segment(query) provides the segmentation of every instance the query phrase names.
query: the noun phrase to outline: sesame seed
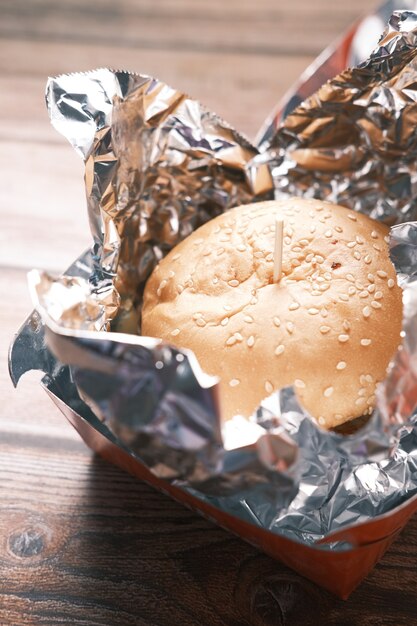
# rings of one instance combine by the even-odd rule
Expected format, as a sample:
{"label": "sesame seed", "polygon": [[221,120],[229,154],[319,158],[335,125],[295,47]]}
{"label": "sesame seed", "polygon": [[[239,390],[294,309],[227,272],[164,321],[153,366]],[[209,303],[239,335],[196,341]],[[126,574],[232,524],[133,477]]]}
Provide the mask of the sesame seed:
{"label": "sesame seed", "polygon": [[239,285],[239,281],[235,279],[231,279],[233,280],[228,281],[229,286],[233,287],[237,287]]}
{"label": "sesame seed", "polygon": [[351,282],[355,282],[355,278],[351,273],[347,273],[349,274],[346,274],[346,279]]}
{"label": "sesame seed", "polygon": [[383,293],[381,291],[377,291],[374,296],[375,300],[379,300],[383,298]]}
{"label": "sesame seed", "polygon": [[261,251],[256,251],[258,252],[254,252],[253,256],[256,258],[262,258],[264,257],[264,253]]}
{"label": "sesame seed", "polygon": [[223,306],[224,310],[229,311],[233,308],[232,307],[228,305],[225,305]]}
{"label": "sesame seed", "polygon": [[203,317],[203,314],[201,312],[197,312],[193,314],[192,318],[195,320],[201,317]]}
{"label": "sesame seed", "polygon": [[180,295],[184,290],[184,287],[180,284],[178,284],[177,287],[177,291]]}
{"label": "sesame seed", "polygon": [[170,269],[169,276],[171,278],[173,278],[175,276],[175,272],[171,270]]}
{"label": "sesame seed", "polygon": [[219,256],[225,252],[225,248],[224,247],[220,247],[219,249],[218,247],[217,254],[218,256],[219,254]]}
{"label": "sesame seed", "polygon": [[289,310],[294,311],[292,310],[297,310],[300,306],[301,305],[297,302],[292,302],[289,306]]}
{"label": "sesame seed", "polygon": [[365,380],[369,383],[373,383],[374,381],[373,377],[369,374],[365,375]]}
{"label": "sesame seed", "polygon": [[366,290],[359,292],[359,297],[361,298],[365,298],[369,296],[369,292]]}
{"label": "sesame seed", "polygon": [[370,264],[372,260],[371,256],[370,255],[366,255],[364,259],[365,264]]}
{"label": "sesame seed", "polygon": [[306,247],[309,243],[309,240],[307,239],[301,239],[300,238],[299,243],[302,247]]}
{"label": "sesame seed", "polygon": [[356,405],[359,405],[363,403],[364,401],[365,403],[365,398],[361,397],[359,397],[355,402]]}
{"label": "sesame seed", "polygon": [[281,323],[280,319],[278,317],[274,317],[273,320],[274,325],[278,327],[280,327]]}
{"label": "sesame seed", "polygon": [[292,246],[292,251],[295,252],[301,252],[302,250],[302,248],[298,246],[294,246],[293,248]]}
{"label": "sesame seed", "polygon": [[385,271],[381,270],[377,270],[377,275],[381,278],[387,278],[387,273]]}
{"label": "sesame seed", "polygon": [[229,317],[226,317],[221,320],[221,324],[222,326],[226,326],[227,325],[229,321]]}
{"label": "sesame seed", "polygon": [[357,221],[357,217],[355,215],[349,214],[346,216],[353,221],[357,222],[355,221]]}
{"label": "sesame seed", "polygon": [[324,390],[323,395],[326,397],[330,397],[333,393],[334,389],[331,385],[330,387],[328,387]]}
{"label": "sesame seed", "polygon": [[324,424],[325,426],[325,419],[321,416],[319,416],[318,421],[319,424],[323,426]]}
{"label": "sesame seed", "polygon": [[316,255],[315,258],[317,263],[322,264],[324,261],[324,257],[320,255]]}
{"label": "sesame seed", "polygon": [[176,336],[180,333],[180,329],[176,328],[177,329],[174,329],[171,333],[172,336]]}
{"label": "sesame seed", "polygon": [[349,335],[345,334],[340,334],[338,337],[339,342],[343,343],[348,341],[349,339]]}
{"label": "sesame seed", "polygon": [[349,321],[345,319],[343,322],[343,326],[344,330],[348,331],[351,327],[351,325]]}
{"label": "sesame seed", "polygon": [[227,339],[226,342],[226,346],[230,346],[234,345],[237,341],[235,337],[233,335]]}
{"label": "sesame seed", "polygon": [[305,388],[306,386],[304,381],[300,379],[295,379],[294,382],[294,386],[296,386],[298,388]]}
{"label": "sesame seed", "polygon": [[360,340],[360,342],[362,346],[368,346],[373,342],[370,339],[364,338]]}
{"label": "sesame seed", "polygon": [[240,384],[240,380],[238,379],[232,379],[229,381],[229,385],[232,387],[238,386]]}
{"label": "sesame seed", "polygon": [[210,249],[206,250],[202,253],[202,256],[209,256],[212,252],[212,250],[208,250]]}
{"label": "sesame seed", "polygon": [[343,231],[342,227],[338,226],[336,226],[334,227],[337,232],[342,233]]}
{"label": "sesame seed", "polygon": [[326,308],[324,307],[323,307],[320,312],[321,316],[325,318],[326,317],[328,316],[328,312]]}
{"label": "sesame seed", "polygon": [[332,280],[332,274],[329,272],[325,272],[324,275],[324,277],[328,280]]}
{"label": "sesame seed", "polygon": [[395,281],[393,279],[389,279],[387,284],[389,288],[393,288],[395,284]]}
{"label": "sesame seed", "polygon": [[272,393],[274,389],[274,388],[271,382],[267,380],[265,383],[265,391],[268,393]]}
{"label": "sesame seed", "polygon": [[374,301],[371,302],[371,306],[375,309],[379,309],[382,308],[382,304],[379,302],[374,300]]}
{"label": "sesame seed", "polygon": [[356,237],[355,238],[357,243],[362,245],[363,243],[364,245],[364,239],[360,235],[356,235]]}
{"label": "sesame seed", "polygon": [[286,245],[290,245],[291,243],[291,239],[288,237],[284,237],[284,242]]}
{"label": "sesame seed", "polygon": [[253,305],[254,305],[258,303],[258,298],[254,297],[252,297],[250,301],[250,304]]}
{"label": "sesame seed", "polygon": [[371,311],[369,306],[365,306],[362,311],[363,315],[365,318],[369,318],[371,314]]}
{"label": "sesame seed", "polygon": [[367,286],[367,290],[369,293],[373,293],[375,290],[376,289],[375,284],[371,284]]}
{"label": "sesame seed", "polygon": [[196,320],[196,324],[200,327],[204,327],[206,325],[206,321],[202,318],[200,318]]}
{"label": "sesame seed", "polygon": [[339,296],[340,300],[344,301],[348,301],[349,299],[348,295],[341,293],[343,294],[339,294]]}
{"label": "sesame seed", "polygon": [[333,231],[331,230],[327,230],[324,234],[326,238],[328,238],[332,237],[333,233]]}
{"label": "sesame seed", "polygon": [[241,252],[242,252],[246,251],[247,247],[241,244],[237,246],[237,250]]}
{"label": "sesame seed", "polygon": [[181,254],[176,254],[172,257],[172,261],[174,261],[178,260],[181,256]]}
{"label": "sesame seed", "polygon": [[367,395],[367,390],[364,388],[360,388],[358,392],[358,396],[362,397]]}
{"label": "sesame seed", "polygon": [[244,341],[243,340],[243,338],[241,334],[237,332],[233,334],[235,335],[234,336],[238,342]]}
{"label": "sesame seed", "polygon": [[367,401],[368,406],[369,405],[374,405],[376,398],[376,396],[374,395],[370,395]]}
{"label": "sesame seed", "polygon": [[357,289],[361,291],[365,289],[365,287],[362,282],[358,281],[355,281],[355,285]]}
{"label": "sesame seed", "polygon": [[160,291],[161,290],[166,286],[168,281],[165,279],[163,279],[160,284],[159,287]]}
{"label": "sesame seed", "polygon": [[353,248],[354,247],[358,244],[357,243],[356,241],[351,241],[347,243],[347,247],[349,248]]}
{"label": "sesame seed", "polygon": [[278,356],[282,354],[284,352],[285,348],[286,347],[282,344],[281,344],[277,346],[274,352],[274,354]]}
{"label": "sesame seed", "polygon": [[294,324],[291,322],[287,322],[286,324],[286,328],[289,334],[292,334],[294,330]]}
{"label": "sesame seed", "polygon": [[335,414],[334,416],[335,420],[339,421],[343,419],[343,415],[341,414]]}
{"label": "sesame seed", "polygon": [[329,289],[330,288],[330,284],[328,283],[323,283],[325,284],[321,284],[319,288],[321,292],[322,291],[325,291]]}
{"label": "sesame seed", "polygon": [[372,273],[368,273],[367,277],[370,282],[373,283],[375,282],[375,278],[373,274]]}
{"label": "sesame seed", "polygon": [[252,347],[254,345],[255,341],[255,339],[253,335],[252,335],[247,339],[247,343],[248,347]]}
{"label": "sesame seed", "polygon": [[377,235],[376,231],[373,230],[371,233],[371,237],[375,239],[378,238],[378,233]]}
{"label": "sesame seed", "polygon": [[381,247],[380,246],[376,244],[372,244],[372,247],[379,252],[381,251]]}
{"label": "sesame seed", "polygon": [[247,323],[252,323],[254,322],[254,318],[253,317],[249,315],[245,315],[243,318],[243,320]]}
{"label": "sesame seed", "polygon": [[342,370],[346,368],[346,363],[345,361],[341,361],[336,365],[336,369],[338,370]]}
{"label": "sesame seed", "polygon": [[350,286],[349,286],[348,290],[348,294],[350,295],[354,295],[356,292],[356,288],[352,285]]}
{"label": "sesame seed", "polygon": [[358,251],[354,251],[353,255],[355,259],[360,260],[361,258],[361,256],[359,252]]}
{"label": "sesame seed", "polygon": [[319,309],[312,307],[308,309],[308,313],[311,315],[315,315],[319,313]]}
{"label": "sesame seed", "polygon": [[316,227],[314,224],[310,226],[310,232],[313,233],[316,231]]}
{"label": "sesame seed", "polygon": [[314,254],[312,253],[310,253],[306,255],[305,260],[308,263],[310,263],[314,257]]}
{"label": "sesame seed", "polygon": [[212,281],[213,284],[217,284],[219,279],[217,278],[219,277],[215,276]]}
{"label": "sesame seed", "polygon": [[327,333],[332,329],[328,326],[322,325],[319,329],[322,334],[326,334]]}
{"label": "sesame seed", "polygon": [[389,236],[384,236],[384,240],[387,244],[388,242],[389,244],[390,240]]}
{"label": "sesame seed", "polygon": [[361,385],[365,385],[366,381],[366,376],[363,374],[362,373],[359,377],[359,380]]}

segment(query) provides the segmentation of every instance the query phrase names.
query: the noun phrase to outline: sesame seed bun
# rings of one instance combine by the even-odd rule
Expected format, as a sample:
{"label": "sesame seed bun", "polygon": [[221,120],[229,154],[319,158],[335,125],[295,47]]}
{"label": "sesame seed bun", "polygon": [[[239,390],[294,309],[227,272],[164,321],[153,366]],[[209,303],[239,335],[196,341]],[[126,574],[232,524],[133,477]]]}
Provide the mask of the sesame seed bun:
{"label": "sesame seed bun", "polygon": [[[193,350],[205,372],[220,377],[220,399],[226,420],[236,414],[250,416],[264,398],[280,388],[293,384],[301,403],[323,428],[330,428],[371,412],[375,404],[375,386],[385,377],[387,365],[401,342],[402,312],[402,295],[388,251],[388,227],[365,216],[326,202],[296,198],[289,200],[265,202],[235,208],[203,225],[168,254],[155,269],[146,285],[142,318],[142,334],[159,337],[177,346]],[[278,217],[284,220],[282,280],[273,284],[273,261],[275,221]]]}

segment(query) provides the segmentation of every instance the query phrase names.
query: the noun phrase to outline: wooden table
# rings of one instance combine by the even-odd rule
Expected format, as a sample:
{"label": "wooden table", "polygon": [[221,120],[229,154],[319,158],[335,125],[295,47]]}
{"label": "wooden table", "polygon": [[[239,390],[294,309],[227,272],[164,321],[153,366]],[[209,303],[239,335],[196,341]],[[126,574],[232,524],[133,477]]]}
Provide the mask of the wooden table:
{"label": "wooden table", "polygon": [[0,45],[0,173],[1,354],[2,358],[0,432],[0,626],[49,625],[117,626],[138,625],[275,625],[279,624],[394,625],[417,623],[417,521],[415,517],[378,566],[347,602],[342,602],[244,543],[98,458],[89,451],[39,387],[37,373],[28,374],[15,392],[5,370],[8,343],[31,308],[26,286],[26,271],[35,266],[59,273],[90,243],[83,188],[83,165],[68,144],[50,127],[42,98],[47,75],[106,66],[131,69],[155,75],[197,97],[251,137],[268,113],[309,62],[362,12],[374,6],[373,0],[332,1],[214,0],[205,3],[188,0],[97,1],[1,0]]}

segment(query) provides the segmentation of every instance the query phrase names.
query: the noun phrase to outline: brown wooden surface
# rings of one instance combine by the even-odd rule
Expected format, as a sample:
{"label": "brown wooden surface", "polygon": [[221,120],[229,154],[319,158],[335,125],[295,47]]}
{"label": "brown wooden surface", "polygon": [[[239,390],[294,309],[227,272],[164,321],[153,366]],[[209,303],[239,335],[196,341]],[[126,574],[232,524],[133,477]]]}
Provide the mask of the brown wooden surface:
{"label": "brown wooden surface", "polygon": [[15,392],[6,373],[7,346],[14,332],[30,310],[25,271],[36,266],[60,272],[90,243],[84,202],[82,162],[49,124],[42,96],[47,75],[108,65],[154,74],[197,97],[252,138],[269,111],[315,55],[359,15],[374,5],[373,1],[290,0],[209,0],[145,0],[102,1],[1,0],[0,41],[0,217],[0,297],[1,404],[0,415],[0,626],[39,625],[227,625],[325,624],[337,626],[417,624],[417,518],[413,519],[378,566],[347,602],[342,602],[242,542],[92,455],[39,387],[37,374],[28,374]]}

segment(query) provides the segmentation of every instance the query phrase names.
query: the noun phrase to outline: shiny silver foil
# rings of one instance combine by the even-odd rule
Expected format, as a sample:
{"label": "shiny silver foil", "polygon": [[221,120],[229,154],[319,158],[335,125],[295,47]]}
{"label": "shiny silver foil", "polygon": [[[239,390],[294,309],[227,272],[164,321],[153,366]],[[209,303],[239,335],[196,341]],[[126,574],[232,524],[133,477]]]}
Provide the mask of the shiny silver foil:
{"label": "shiny silver foil", "polygon": [[269,144],[264,146],[264,157],[271,167],[277,198],[295,195],[325,199],[365,213],[390,225],[417,219],[417,135],[415,129],[417,110],[417,93],[414,85],[417,68],[416,49],[417,15],[410,11],[397,11],[392,16],[387,30],[369,59],[354,68],[346,70],[326,83],[314,94],[288,115],[283,123],[269,139]]}
{"label": "shiny silver foil", "polygon": [[[85,159],[87,197],[94,244],[59,280],[38,272],[31,273],[30,284],[36,309],[13,344],[10,370],[16,381],[24,369],[41,368],[58,389],[62,399],[140,460],[156,475],[240,518],[299,541],[314,543],[339,529],[391,510],[417,492],[417,223],[402,223],[416,216],[417,144],[415,129],[417,90],[417,13],[399,12],[393,14],[387,31],[368,61],[330,81],[286,118],[283,125],[255,147],[216,116],[181,93],[153,78],[108,70],[56,77],[48,82],[47,101],[52,122]],[[194,355],[138,333],[143,285],[155,265],[174,245],[202,223],[233,206],[273,196],[302,195],[325,198],[349,206],[391,224],[391,252],[404,292],[404,343],[378,393],[378,406],[367,426],[349,437],[321,430],[298,405],[291,387],[266,398],[250,421],[236,418],[223,425],[218,409],[216,380],[203,374]],[[334,542],[330,549],[346,550],[346,543]]]}

